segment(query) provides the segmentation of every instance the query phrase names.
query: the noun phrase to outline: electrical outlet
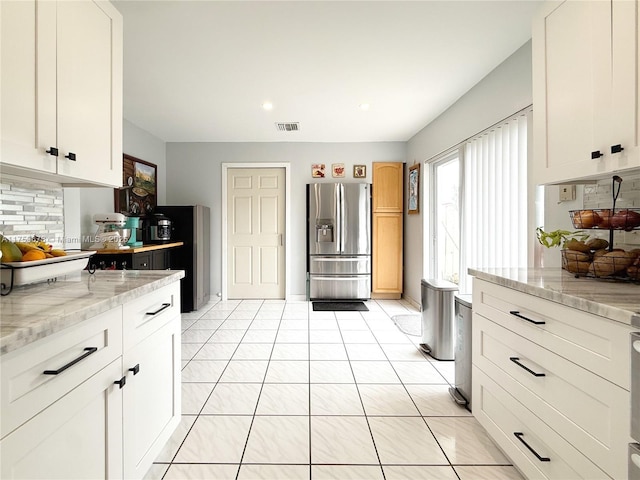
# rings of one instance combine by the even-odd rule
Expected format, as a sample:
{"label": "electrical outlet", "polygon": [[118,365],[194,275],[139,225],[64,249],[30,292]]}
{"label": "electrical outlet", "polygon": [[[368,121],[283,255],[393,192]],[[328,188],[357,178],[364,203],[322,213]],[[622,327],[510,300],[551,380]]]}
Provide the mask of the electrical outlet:
{"label": "electrical outlet", "polygon": [[576,199],[576,185],[559,185],[559,202],[568,201],[572,201]]}

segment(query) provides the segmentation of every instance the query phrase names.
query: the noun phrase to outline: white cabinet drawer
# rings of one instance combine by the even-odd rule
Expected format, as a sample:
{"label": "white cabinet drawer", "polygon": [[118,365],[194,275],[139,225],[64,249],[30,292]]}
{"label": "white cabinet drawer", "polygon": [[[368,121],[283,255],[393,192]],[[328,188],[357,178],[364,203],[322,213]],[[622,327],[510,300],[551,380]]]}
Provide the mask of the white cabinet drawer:
{"label": "white cabinet drawer", "polygon": [[550,350],[557,352],[565,358],[609,380],[628,391],[630,380],[628,339],[632,328],[611,320],[528,294],[480,280],[474,278],[473,295],[473,310],[512,331]]}
{"label": "white cabinet drawer", "polygon": [[2,357],[1,386],[1,406],[0,435],[3,437],[73,389],[117,358],[122,354],[122,309],[118,307],[81,323],[35,342]]}
{"label": "white cabinet drawer", "polygon": [[526,476],[532,479],[605,479],[609,477],[586,457],[521,404],[475,365],[473,371],[473,385],[474,415],[496,442]]}
{"label": "white cabinet drawer", "polygon": [[626,472],[625,448],[631,440],[627,434],[629,422],[629,392],[485,318],[477,313],[474,319],[473,352],[474,358],[473,363],[490,376],[528,409],[544,421],[554,430],[614,478],[623,478]]}
{"label": "white cabinet drawer", "polygon": [[134,346],[180,314],[180,282],[175,282],[125,304],[123,312],[123,332],[124,352]]}

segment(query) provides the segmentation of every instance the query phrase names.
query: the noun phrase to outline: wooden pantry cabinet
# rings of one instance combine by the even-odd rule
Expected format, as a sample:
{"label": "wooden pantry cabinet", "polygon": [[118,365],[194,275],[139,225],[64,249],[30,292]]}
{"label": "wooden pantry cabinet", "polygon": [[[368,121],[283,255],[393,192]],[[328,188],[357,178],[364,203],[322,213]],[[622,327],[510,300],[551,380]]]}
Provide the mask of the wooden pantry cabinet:
{"label": "wooden pantry cabinet", "polygon": [[583,178],[604,178],[615,172],[640,167],[640,126],[638,104],[639,87],[637,81],[639,62],[638,25],[639,27],[638,0],[611,0],[589,2],[567,1],[549,1],[544,4],[533,22],[533,93],[534,115],[533,129],[534,153],[534,181],[539,184],[556,184]]}
{"label": "wooden pantry cabinet", "polygon": [[372,297],[382,299],[400,299],[403,289],[403,207],[404,199],[403,180],[404,164],[399,162],[374,162],[372,166],[373,175],[372,196],[373,209],[372,232]]}
{"label": "wooden pantry cabinet", "polygon": [[101,185],[119,187],[122,182],[122,101],[123,29],[122,16],[110,2],[98,0],[60,1],[26,0],[17,2],[0,2],[1,42],[1,142],[0,169],[2,173],[56,182],[65,185]]}

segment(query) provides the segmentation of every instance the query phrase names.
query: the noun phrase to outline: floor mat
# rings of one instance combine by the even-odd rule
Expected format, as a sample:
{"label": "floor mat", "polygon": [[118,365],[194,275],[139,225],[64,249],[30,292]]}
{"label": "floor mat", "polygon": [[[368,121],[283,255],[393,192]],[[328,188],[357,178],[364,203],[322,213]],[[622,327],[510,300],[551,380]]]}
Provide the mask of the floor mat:
{"label": "floor mat", "polygon": [[362,302],[313,302],[313,311],[368,311],[368,307]]}
{"label": "floor mat", "polygon": [[395,315],[391,317],[394,322],[400,331],[408,335],[415,336],[422,336],[422,329],[421,314],[404,314],[402,315]]}

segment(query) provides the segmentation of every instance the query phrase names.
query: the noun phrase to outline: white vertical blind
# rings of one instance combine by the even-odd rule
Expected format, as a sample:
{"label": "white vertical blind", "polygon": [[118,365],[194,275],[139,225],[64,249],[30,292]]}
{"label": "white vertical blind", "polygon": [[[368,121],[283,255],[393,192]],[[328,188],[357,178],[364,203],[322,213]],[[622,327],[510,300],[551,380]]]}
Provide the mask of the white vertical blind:
{"label": "white vertical blind", "polygon": [[461,194],[462,198],[461,221],[461,255],[459,292],[471,293],[471,279],[467,274],[467,268],[521,268],[527,266],[527,125],[532,109],[528,109],[489,129],[466,142],[463,148]]}

